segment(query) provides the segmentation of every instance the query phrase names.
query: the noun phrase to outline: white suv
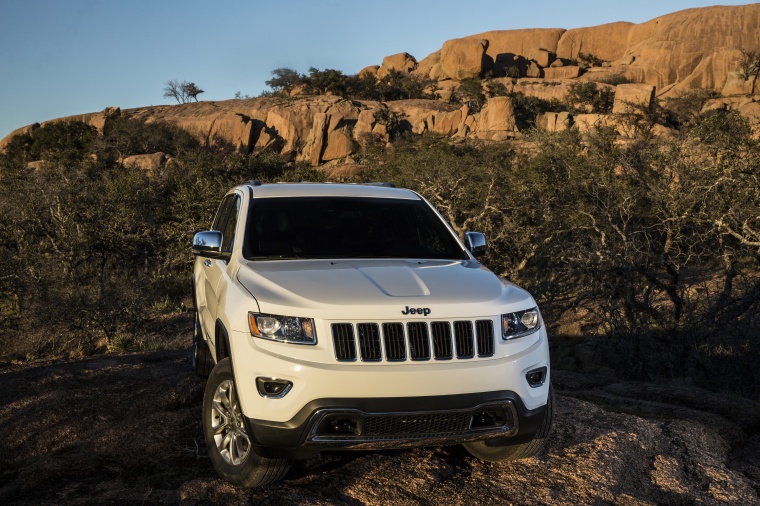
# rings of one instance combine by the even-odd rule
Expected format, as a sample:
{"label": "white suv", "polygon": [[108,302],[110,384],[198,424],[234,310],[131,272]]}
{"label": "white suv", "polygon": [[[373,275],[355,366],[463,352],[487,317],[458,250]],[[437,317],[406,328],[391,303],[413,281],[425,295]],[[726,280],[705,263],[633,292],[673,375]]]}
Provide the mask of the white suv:
{"label": "white suv", "polygon": [[436,210],[416,192],[387,185],[315,184],[263,184],[254,181],[232,189],[223,199],[210,230],[195,234],[193,286],[196,311],[193,362],[196,373],[209,376],[203,404],[203,431],[215,471],[235,485],[253,487],[279,481],[287,471],[290,459],[314,457],[324,450],[393,448],[461,443],[474,456],[487,461],[508,460],[532,456],[541,449],[551,428],[553,415],[547,334],[535,302],[529,293],[489,271],[475,259],[487,248],[483,234],[468,232],[463,243]]}

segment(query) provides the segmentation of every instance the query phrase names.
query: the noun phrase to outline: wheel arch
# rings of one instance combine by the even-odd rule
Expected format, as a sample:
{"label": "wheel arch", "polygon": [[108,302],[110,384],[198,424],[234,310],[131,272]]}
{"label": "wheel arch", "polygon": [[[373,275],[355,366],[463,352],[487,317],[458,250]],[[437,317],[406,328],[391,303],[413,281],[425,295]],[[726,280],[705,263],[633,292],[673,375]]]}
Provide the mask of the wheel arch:
{"label": "wheel arch", "polygon": [[217,319],[215,333],[215,347],[216,361],[217,363],[225,358],[231,357],[229,335],[223,322],[219,319]]}

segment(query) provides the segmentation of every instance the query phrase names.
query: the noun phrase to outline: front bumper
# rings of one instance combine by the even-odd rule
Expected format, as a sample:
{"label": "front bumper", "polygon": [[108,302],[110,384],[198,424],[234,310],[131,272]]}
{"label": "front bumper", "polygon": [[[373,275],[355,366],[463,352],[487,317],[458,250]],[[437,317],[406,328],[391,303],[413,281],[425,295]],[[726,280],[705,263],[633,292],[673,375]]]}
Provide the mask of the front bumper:
{"label": "front bumper", "polygon": [[[331,343],[324,341],[313,347],[303,347],[254,339],[242,332],[233,332],[231,338],[233,369],[242,410],[247,418],[255,449],[259,455],[272,458],[308,458],[324,450],[349,449],[396,448],[408,446],[437,446],[491,438],[508,438],[515,442],[532,437],[542,422],[549,391],[549,349],[545,328],[535,334],[511,341],[499,341],[494,357],[415,363],[338,363],[324,358],[332,356]],[[266,398],[257,391],[256,381],[259,376],[292,382],[292,388],[282,398]],[[530,386],[525,374],[539,368],[547,368],[545,380],[541,386]],[[498,424],[473,424],[473,420],[489,409]],[[390,424],[396,427],[390,430],[373,428],[379,424]],[[345,427],[345,432],[328,430],[330,424]],[[282,354],[294,350],[304,354],[299,358]],[[451,415],[456,415],[454,428],[448,426]],[[430,431],[425,424],[432,424],[438,427]]]}
{"label": "front bumper", "polygon": [[266,458],[312,458],[322,451],[337,450],[365,450],[419,446],[441,446],[485,439],[500,438],[516,443],[530,440],[539,429],[545,415],[546,405],[531,410],[527,409],[518,395],[510,390],[483,393],[422,397],[382,398],[339,398],[315,400],[304,406],[293,419],[285,422],[246,418],[256,453]]}

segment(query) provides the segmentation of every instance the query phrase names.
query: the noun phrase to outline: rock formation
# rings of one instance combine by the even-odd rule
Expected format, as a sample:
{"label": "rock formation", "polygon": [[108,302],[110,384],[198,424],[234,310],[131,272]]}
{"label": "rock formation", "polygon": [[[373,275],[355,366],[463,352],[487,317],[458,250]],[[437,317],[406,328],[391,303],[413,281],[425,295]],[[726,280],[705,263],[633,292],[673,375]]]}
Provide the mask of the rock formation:
{"label": "rock formation", "polygon": [[[506,69],[517,61],[532,62],[544,71],[552,66],[551,55],[555,55],[559,62],[578,59],[580,53],[595,55],[613,68],[605,72],[624,76],[632,81],[656,86],[659,95],[676,93],[691,88],[705,88],[721,91],[732,78],[742,49],[747,50],[760,48],[760,3],[741,6],[719,6],[686,10],[662,16],[640,24],[617,22],[593,27],[573,29],[524,29],[487,32],[445,42],[442,49],[423,59],[416,71],[437,79],[459,79],[490,71],[497,77],[505,75]],[[566,78],[572,76],[549,71],[547,78]],[[522,77],[530,77],[526,71],[535,71],[530,64],[523,64]],[[483,64],[478,68],[481,50],[483,54]]]}
{"label": "rock formation", "polygon": [[[383,58],[382,65],[367,66],[359,72],[383,77],[393,70],[437,80],[436,100],[405,100],[385,103],[347,100],[332,96],[296,96],[210,102],[140,108],[123,111],[115,108],[50,121],[83,121],[101,131],[108,117],[123,114],[150,122],[165,121],[187,130],[204,145],[227,144],[247,153],[270,148],[288,159],[318,165],[347,158],[370,136],[388,143],[392,127],[418,134],[430,132],[453,137],[499,140],[520,135],[511,99],[493,96],[480,111],[452,103],[462,79],[486,77],[508,92],[549,101],[564,101],[570,87],[579,81],[596,81],[598,86],[615,90],[614,115],[650,107],[657,96],[667,98],[697,87],[724,93],[717,107],[739,109],[759,131],[757,97],[752,97],[755,77],[743,77],[738,67],[744,51],[760,49],[760,3],[742,6],[714,7],[681,11],[638,24],[622,22],[568,30],[558,28],[493,31],[444,42],[442,48],[418,62],[412,55],[403,52]],[[596,125],[620,125],[614,117],[576,117],[566,112],[536,118],[537,127],[555,131],[573,126],[585,131]],[[1,151],[14,135],[29,133],[40,125],[35,124],[14,131],[0,142]],[[605,82],[623,82],[616,87]]]}

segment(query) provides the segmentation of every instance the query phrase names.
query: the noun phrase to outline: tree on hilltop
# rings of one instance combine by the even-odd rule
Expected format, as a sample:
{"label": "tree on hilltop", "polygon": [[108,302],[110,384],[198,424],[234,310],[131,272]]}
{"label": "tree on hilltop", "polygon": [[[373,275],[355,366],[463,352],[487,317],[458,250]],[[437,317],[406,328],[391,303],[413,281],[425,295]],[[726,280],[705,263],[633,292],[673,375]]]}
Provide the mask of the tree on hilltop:
{"label": "tree on hilltop", "polygon": [[271,71],[272,79],[265,81],[265,84],[271,88],[275,92],[282,90],[289,91],[294,86],[302,82],[305,77],[292,68],[282,67],[284,68],[278,68]]}
{"label": "tree on hilltop", "polygon": [[176,99],[178,103],[182,104],[190,102],[192,98],[197,102],[197,96],[205,91],[199,88],[198,88],[196,84],[191,82],[174,80],[168,80],[164,88],[164,97]]}

